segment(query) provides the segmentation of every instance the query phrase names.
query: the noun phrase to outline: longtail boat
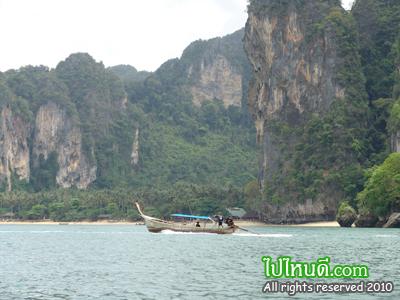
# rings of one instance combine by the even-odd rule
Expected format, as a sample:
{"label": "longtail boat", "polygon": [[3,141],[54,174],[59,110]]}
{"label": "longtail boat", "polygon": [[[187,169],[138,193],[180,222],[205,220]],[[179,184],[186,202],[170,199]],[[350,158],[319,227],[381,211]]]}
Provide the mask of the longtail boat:
{"label": "longtail boat", "polygon": [[142,211],[139,204],[136,201],[136,206],[140,215],[144,220],[147,228],[149,232],[157,233],[165,230],[169,230],[179,232],[211,233],[222,234],[232,234],[239,226],[234,225],[232,220],[229,224],[224,224],[220,225],[211,218],[207,216],[200,216],[181,214],[171,214],[172,217],[180,218],[182,220],[181,222],[175,221],[168,221],[160,219],[145,215]]}

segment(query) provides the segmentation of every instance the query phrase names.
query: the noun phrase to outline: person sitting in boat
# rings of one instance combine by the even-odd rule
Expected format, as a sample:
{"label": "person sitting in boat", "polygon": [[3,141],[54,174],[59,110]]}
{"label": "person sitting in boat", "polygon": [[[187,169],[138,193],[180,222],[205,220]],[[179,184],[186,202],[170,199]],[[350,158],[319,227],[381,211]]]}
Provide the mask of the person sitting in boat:
{"label": "person sitting in boat", "polygon": [[225,221],[225,223],[230,227],[232,227],[236,226],[234,224],[233,218],[231,217],[227,217]]}
{"label": "person sitting in boat", "polygon": [[198,227],[202,227],[200,225],[200,221],[198,219],[195,226]]}

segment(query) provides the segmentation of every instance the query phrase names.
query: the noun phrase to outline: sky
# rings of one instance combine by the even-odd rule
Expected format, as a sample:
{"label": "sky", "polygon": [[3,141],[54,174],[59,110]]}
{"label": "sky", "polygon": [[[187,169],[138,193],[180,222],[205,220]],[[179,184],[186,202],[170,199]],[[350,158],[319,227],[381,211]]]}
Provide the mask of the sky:
{"label": "sky", "polygon": [[[0,0],[0,72],[26,65],[45,65],[53,68],[72,53],[79,52],[87,52],[98,61],[102,61],[107,66],[122,64],[129,64],[140,70],[154,71],[166,60],[180,56],[183,50],[194,40],[207,39],[231,33],[245,26],[247,0],[54,0]],[[348,10],[354,0],[342,0],[343,6]]]}

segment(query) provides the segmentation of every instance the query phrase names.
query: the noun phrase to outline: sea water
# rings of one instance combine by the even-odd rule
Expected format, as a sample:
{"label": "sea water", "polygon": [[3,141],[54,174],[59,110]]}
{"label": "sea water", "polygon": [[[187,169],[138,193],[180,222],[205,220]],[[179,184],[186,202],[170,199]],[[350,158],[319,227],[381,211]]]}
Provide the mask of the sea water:
{"label": "sea water", "polygon": [[[400,299],[400,230],[392,229],[265,227],[255,227],[251,229],[261,234],[256,235],[248,232],[236,233],[232,235],[194,234],[167,232],[156,234],[149,233],[144,226],[94,225],[0,225],[0,299],[265,299],[269,298],[276,299]],[[261,259],[264,255],[275,257],[285,255],[292,256],[295,261],[316,261],[319,257],[330,256],[333,264],[350,264],[361,263],[369,266],[370,280],[393,281],[394,291],[388,294],[300,294],[290,297],[285,294],[266,294],[261,291],[266,280]],[[345,282],[345,279],[323,279],[327,281]]]}

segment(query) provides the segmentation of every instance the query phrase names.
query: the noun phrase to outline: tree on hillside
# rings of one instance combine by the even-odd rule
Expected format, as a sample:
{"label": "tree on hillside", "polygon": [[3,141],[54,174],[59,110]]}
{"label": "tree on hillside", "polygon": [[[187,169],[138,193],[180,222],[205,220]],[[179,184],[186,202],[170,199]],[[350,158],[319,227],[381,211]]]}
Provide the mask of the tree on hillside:
{"label": "tree on hillside", "polygon": [[371,170],[367,176],[369,177],[364,190],[357,195],[358,204],[360,208],[365,208],[378,216],[385,216],[394,211],[398,211],[400,208],[400,153],[392,153],[381,165]]}

